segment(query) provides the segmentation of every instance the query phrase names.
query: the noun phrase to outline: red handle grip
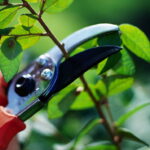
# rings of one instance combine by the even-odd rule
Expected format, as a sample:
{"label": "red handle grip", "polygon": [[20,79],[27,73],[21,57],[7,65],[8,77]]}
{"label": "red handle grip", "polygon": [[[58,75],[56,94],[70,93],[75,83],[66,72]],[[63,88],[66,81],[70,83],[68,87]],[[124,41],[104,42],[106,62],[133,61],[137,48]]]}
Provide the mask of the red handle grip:
{"label": "red handle grip", "polygon": [[0,106],[0,150],[6,150],[9,143],[16,134],[21,131],[25,129],[26,126],[25,125],[18,117],[11,114],[6,111],[5,108]]}
{"label": "red handle grip", "polygon": [[8,85],[4,80],[4,78],[2,76],[0,71],[0,106],[6,106],[8,102],[7,100],[6,89]]}

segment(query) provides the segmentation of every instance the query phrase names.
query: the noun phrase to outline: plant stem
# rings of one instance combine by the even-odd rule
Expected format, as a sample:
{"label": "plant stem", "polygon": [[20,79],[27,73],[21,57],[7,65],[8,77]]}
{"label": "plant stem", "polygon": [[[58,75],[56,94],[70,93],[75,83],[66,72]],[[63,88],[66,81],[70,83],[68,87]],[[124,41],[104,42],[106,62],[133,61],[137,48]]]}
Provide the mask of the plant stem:
{"label": "plant stem", "polygon": [[113,140],[114,135],[108,123],[102,110],[101,109],[100,105],[98,104],[100,104],[96,99],[91,90],[87,82],[83,76],[80,77],[80,78],[83,84],[85,89],[91,98],[93,102],[94,103],[96,108],[99,115],[103,120],[103,123],[108,131],[112,138]]}
{"label": "plant stem", "polygon": [[41,18],[43,13],[44,13],[43,8],[44,10],[44,6],[46,2],[46,0],[42,0],[42,3],[39,15],[38,14],[39,18]]}
{"label": "plant stem", "polygon": [[[100,117],[101,118],[102,118],[103,125],[104,125],[111,137],[113,142],[116,146],[118,150],[120,150],[120,146],[118,141],[114,140],[116,139],[116,135],[111,128],[100,106],[100,105],[99,101],[97,101],[90,88],[88,85],[88,84],[83,75],[80,78],[80,79],[82,82],[85,88],[91,99],[95,105],[97,111]],[[23,6],[27,8],[31,13],[38,16],[38,20],[41,25],[48,35],[53,41],[60,49],[66,59],[69,58],[69,54],[66,51],[63,44],[62,45],[59,41],[51,31],[45,23],[41,17],[41,15],[38,15],[34,10],[29,4],[29,3],[24,0],[22,0],[23,4]]]}
{"label": "plant stem", "polygon": [[[5,35],[8,36],[20,37],[25,36],[48,36],[48,34],[46,33],[31,33],[29,34],[19,34],[21,35],[16,34],[15,36],[15,34]],[[5,36],[4,34],[3,36]]]}
{"label": "plant stem", "polygon": [[114,124],[114,120],[111,112],[109,103],[107,97],[102,98],[101,100],[103,103],[107,111],[109,118],[112,124],[113,122]]}
{"label": "plant stem", "polygon": [[9,0],[4,0],[3,5],[8,5],[9,4]]}
{"label": "plant stem", "polygon": [[10,3],[12,4],[8,3],[1,3],[0,6],[9,6],[7,5],[16,6],[22,6],[22,3]]}

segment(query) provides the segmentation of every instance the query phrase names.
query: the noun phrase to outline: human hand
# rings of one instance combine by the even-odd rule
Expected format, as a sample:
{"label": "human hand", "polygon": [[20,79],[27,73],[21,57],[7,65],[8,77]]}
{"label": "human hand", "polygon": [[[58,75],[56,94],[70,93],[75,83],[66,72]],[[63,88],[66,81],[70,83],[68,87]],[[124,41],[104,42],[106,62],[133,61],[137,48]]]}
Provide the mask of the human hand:
{"label": "human hand", "polygon": [[4,79],[0,71],[0,150],[19,150],[19,144],[17,138],[15,137],[14,136],[19,132],[25,128],[25,124],[18,118],[14,115],[13,115],[4,108],[7,104],[8,103],[7,99],[6,90],[8,86],[8,85],[4,80]]}

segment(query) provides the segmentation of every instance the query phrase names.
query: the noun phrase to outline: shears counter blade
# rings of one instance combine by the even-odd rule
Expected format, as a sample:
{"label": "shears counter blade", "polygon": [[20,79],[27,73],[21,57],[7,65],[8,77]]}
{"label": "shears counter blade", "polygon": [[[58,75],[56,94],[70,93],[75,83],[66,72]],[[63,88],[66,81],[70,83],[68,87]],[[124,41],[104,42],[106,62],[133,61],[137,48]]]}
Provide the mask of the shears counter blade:
{"label": "shears counter blade", "polygon": [[[63,55],[58,47],[55,47],[45,54],[41,56],[34,61],[26,68],[23,71],[16,75],[10,84],[8,92],[8,97],[9,103],[7,108],[11,109],[14,114],[18,116],[21,120],[25,121],[42,108],[51,98],[54,94],[64,88],[72,82],[90,68],[111,55],[118,52],[122,48],[115,46],[105,46],[101,47],[97,47],[89,49],[76,55],[71,57],[63,62],[61,62]],[[119,31],[118,26],[113,25],[109,24],[99,24],[97,25],[91,26],[80,30],[76,32],[62,41],[68,53],[72,51],[79,46],[85,42],[102,34],[112,32]]]}

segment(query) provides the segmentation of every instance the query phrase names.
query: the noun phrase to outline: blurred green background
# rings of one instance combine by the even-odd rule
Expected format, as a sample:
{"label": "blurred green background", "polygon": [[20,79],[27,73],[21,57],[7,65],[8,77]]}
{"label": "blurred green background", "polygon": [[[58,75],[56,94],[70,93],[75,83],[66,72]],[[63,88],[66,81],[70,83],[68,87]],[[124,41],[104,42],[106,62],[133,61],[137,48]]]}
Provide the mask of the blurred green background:
{"label": "blurred green background", "polygon": [[[150,30],[149,32],[150,22],[150,0],[76,0],[71,6],[63,12],[58,14],[51,14],[53,15],[46,14],[43,16],[45,21],[56,36],[61,40],[68,35],[77,30],[83,27],[94,24],[101,23],[111,23],[116,24],[129,23],[137,26],[145,32],[150,37]],[[24,132],[19,135],[22,143],[22,150],[43,150],[68,150],[62,147],[55,146],[58,144],[66,144],[77,135],[80,130],[85,124],[89,120],[98,116],[94,109],[90,109],[82,111],[78,112],[72,111],[68,112],[63,118],[54,120],[47,120],[47,116],[45,111],[41,111],[36,115],[31,120],[27,122],[27,128]],[[133,88],[124,93],[111,98],[110,99],[111,106],[114,117],[116,119],[122,114],[133,108],[139,104],[145,102],[150,101],[150,65],[135,56],[134,58],[136,65],[137,71],[135,75],[136,80]],[[135,133],[150,144],[150,108],[146,108],[138,113],[128,120],[125,126]],[[40,41],[34,46],[26,51],[24,57],[23,64],[26,64],[41,54],[49,50],[54,45],[49,38],[42,37]],[[105,140],[107,139],[107,131],[105,131],[103,127],[99,126],[83,139],[83,142]],[[133,150],[143,145],[133,142],[125,141],[123,144],[123,150]]]}

